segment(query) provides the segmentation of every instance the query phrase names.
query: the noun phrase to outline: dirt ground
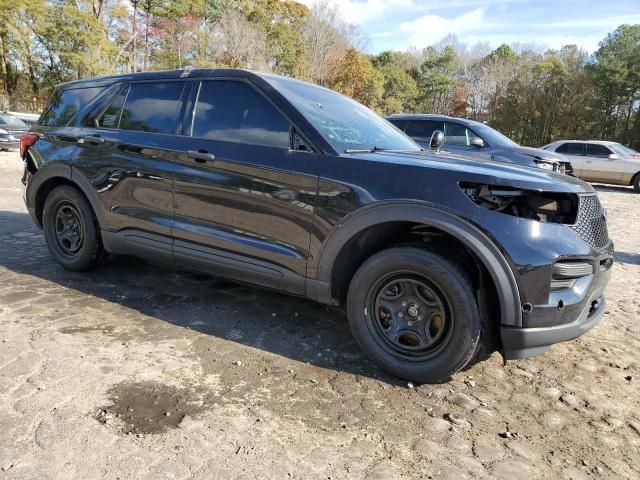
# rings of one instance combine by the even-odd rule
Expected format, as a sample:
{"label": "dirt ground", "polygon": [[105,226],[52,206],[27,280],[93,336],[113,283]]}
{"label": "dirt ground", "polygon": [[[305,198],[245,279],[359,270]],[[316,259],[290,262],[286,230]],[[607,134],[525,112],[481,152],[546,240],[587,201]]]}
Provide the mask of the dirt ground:
{"label": "dirt ground", "polygon": [[163,270],[132,259],[119,258],[91,273],[66,272],[50,258],[42,236],[25,211],[19,180],[21,164],[16,154],[1,153],[0,158],[0,479],[264,479],[591,478],[640,478],[640,197],[628,188],[597,187],[610,216],[610,234],[616,243],[616,263],[608,294],[608,313],[597,327],[578,340],[555,346],[542,357],[503,364],[499,353],[442,384],[411,387],[379,371],[359,351],[351,337],[344,313],[306,301],[206,277]]}

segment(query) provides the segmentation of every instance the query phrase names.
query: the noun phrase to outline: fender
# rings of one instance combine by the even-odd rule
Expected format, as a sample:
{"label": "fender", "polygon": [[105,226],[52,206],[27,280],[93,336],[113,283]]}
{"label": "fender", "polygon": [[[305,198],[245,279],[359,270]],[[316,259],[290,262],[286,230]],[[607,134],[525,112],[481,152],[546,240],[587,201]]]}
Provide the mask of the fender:
{"label": "fender", "polygon": [[64,179],[74,184],[86,196],[95,214],[102,229],[106,228],[106,217],[104,209],[95,189],[85,177],[75,172],[72,166],[67,163],[52,162],[42,165],[31,178],[26,188],[25,195],[25,202],[30,214],[37,225],[41,228],[43,226],[37,221],[36,214],[36,209],[37,205],[36,200],[39,189],[48,181],[57,178]]}
{"label": "fender", "polygon": [[481,230],[459,216],[450,212],[433,206],[427,203],[420,203],[405,201],[395,201],[382,204],[369,205],[346,217],[334,228],[332,233],[326,241],[320,255],[316,279],[308,279],[307,294],[312,298],[317,299],[330,297],[331,277],[335,260],[344,246],[353,236],[374,225],[394,221],[407,221],[432,226],[446,232],[456,238],[469,248],[480,260],[490,274],[496,287],[501,306],[501,324],[512,326],[522,326],[521,307],[518,287],[507,261],[498,248]]}

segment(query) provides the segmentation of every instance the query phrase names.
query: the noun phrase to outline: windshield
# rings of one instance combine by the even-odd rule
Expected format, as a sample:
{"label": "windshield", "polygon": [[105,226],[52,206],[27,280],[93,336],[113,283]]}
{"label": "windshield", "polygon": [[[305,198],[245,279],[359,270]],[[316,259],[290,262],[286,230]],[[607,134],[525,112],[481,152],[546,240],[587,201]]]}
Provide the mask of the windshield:
{"label": "windshield", "polygon": [[519,145],[506,136],[494,129],[484,124],[480,123],[474,123],[471,128],[487,142],[493,147],[518,147]]}
{"label": "windshield", "polygon": [[422,149],[412,140],[386,120],[359,103],[345,96],[324,88],[280,77],[270,76],[264,76],[267,80],[298,109],[303,116],[311,123],[331,146],[339,153],[355,150],[370,150],[377,149],[384,150],[417,151]]}
{"label": "windshield", "polygon": [[0,125],[17,127],[26,128],[27,126],[23,121],[16,117],[9,115],[0,115]]}
{"label": "windshield", "polygon": [[628,147],[624,146],[620,144],[611,144],[610,147],[614,152],[620,156],[625,157],[637,155],[640,155],[640,152],[638,152]]}

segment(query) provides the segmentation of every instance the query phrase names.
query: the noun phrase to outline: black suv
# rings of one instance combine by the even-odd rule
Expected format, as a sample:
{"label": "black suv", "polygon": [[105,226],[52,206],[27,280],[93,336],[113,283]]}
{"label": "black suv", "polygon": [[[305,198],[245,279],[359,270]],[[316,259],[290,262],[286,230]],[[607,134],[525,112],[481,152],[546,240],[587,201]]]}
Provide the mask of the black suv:
{"label": "black suv", "polygon": [[442,115],[420,114],[395,114],[386,118],[392,123],[411,137],[424,148],[428,148],[434,131],[442,131],[445,135],[445,149],[450,152],[483,159],[489,159],[532,167],[542,168],[563,173],[572,174],[573,170],[569,159],[562,155],[542,149],[521,146],[503,134],[485,124],[467,119]]}
{"label": "black suv", "polygon": [[220,69],[143,73],[78,81],[59,86],[37,124],[22,141],[26,208],[41,227],[52,255],[65,269],[84,270],[93,267],[107,254],[130,254],[177,267],[217,275],[296,294],[331,305],[345,305],[353,333],[363,350],[382,368],[403,378],[425,382],[440,381],[466,366],[478,353],[499,348],[507,360],[543,353],[550,344],[575,338],[596,324],[604,312],[604,293],[612,262],[612,245],[608,237],[604,213],[592,187],[578,179],[543,170],[425,151],[391,124],[353,100],[326,89],[288,78],[237,70]]}

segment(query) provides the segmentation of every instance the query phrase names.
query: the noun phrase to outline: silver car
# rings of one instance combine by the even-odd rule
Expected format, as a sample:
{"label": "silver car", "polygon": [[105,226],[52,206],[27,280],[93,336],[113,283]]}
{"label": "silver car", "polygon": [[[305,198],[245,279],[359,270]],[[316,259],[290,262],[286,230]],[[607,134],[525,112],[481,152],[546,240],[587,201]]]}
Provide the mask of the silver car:
{"label": "silver car", "polygon": [[636,192],[640,193],[640,153],[619,143],[607,141],[588,141],[562,140],[546,145],[544,149],[563,154],[570,160],[575,176],[587,181],[621,185],[632,185]]}

